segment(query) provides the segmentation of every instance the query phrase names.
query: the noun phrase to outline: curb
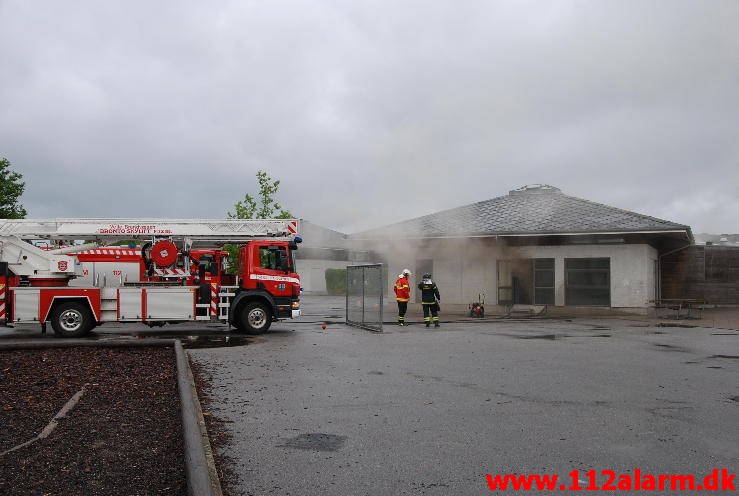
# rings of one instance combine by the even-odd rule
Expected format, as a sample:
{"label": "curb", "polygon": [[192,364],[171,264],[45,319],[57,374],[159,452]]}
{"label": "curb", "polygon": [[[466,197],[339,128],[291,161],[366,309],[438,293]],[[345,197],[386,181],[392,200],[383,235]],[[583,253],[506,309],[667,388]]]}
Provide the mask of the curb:
{"label": "curb", "polygon": [[178,386],[180,393],[184,440],[185,444],[185,462],[187,470],[188,491],[191,496],[222,496],[222,491],[216,469],[204,419],[188,358],[180,341],[175,339],[174,345],[177,358]]}
{"label": "curb", "polygon": [[7,350],[84,347],[110,347],[119,348],[132,347],[173,346],[175,351],[177,374],[177,385],[180,398],[184,444],[185,470],[189,496],[222,496],[220,481],[218,477],[201,407],[188,358],[180,341],[176,339],[143,339],[132,341],[92,341],[76,339],[61,341],[37,341],[23,340],[0,343],[0,351]]}

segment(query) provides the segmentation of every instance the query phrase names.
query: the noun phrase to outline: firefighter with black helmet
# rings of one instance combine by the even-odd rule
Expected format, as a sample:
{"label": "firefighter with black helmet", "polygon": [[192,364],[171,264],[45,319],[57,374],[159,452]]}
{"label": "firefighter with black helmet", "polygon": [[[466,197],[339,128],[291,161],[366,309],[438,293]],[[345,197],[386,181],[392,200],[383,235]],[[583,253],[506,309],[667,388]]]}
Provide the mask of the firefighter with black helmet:
{"label": "firefighter with black helmet", "polygon": [[422,293],[422,307],[425,325],[429,327],[431,322],[433,322],[435,327],[440,327],[438,314],[439,310],[440,294],[438,288],[431,278],[431,274],[427,273],[423,274],[422,281],[418,286]]}

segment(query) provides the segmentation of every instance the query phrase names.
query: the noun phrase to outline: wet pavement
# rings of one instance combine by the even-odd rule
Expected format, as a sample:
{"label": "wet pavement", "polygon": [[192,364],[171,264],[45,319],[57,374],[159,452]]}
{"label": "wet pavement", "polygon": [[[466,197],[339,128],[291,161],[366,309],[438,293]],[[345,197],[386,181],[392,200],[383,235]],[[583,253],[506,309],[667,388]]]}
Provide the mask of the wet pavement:
{"label": "wet pavement", "polygon": [[[232,438],[224,453],[234,461],[239,494],[399,495],[403,494],[460,495],[491,494],[485,474],[560,474],[570,486],[572,471],[587,485],[586,471],[596,470],[598,485],[607,482],[601,471],[693,474],[700,477],[717,467],[739,472],[739,322],[737,309],[705,310],[700,320],[652,319],[641,316],[513,319],[490,315],[484,319],[470,319],[463,306],[444,306],[441,329],[423,327],[419,309],[412,306],[407,319],[413,324],[403,328],[393,325],[395,304],[386,301],[384,333],[375,333],[345,325],[345,298],[304,296],[302,318],[274,324],[269,334],[251,337],[231,332],[221,325],[184,324],[151,329],[141,324],[100,326],[90,339],[122,341],[155,337],[181,339],[191,358],[212,374],[211,411],[231,427]],[[39,325],[0,329],[0,343],[28,339],[57,341],[50,332],[43,338]],[[616,494],[644,494],[623,489]],[[497,494],[522,494],[509,489]]]}
{"label": "wet pavement", "polygon": [[[635,468],[645,473],[707,474],[716,467],[739,472],[739,332],[736,328],[666,322],[643,318],[499,319],[474,320],[442,313],[442,328],[429,330],[418,323],[403,328],[386,324],[383,334],[345,326],[343,298],[303,297],[303,318],[275,324],[271,333],[249,339],[245,346],[193,348],[188,355],[213,375],[212,413],[227,421],[233,436],[225,454],[235,461],[240,494],[272,494],[371,495],[422,494],[457,495],[490,494],[485,474],[559,473],[569,487],[574,469],[587,486],[586,471],[596,470],[598,484],[605,484],[604,470],[633,475]],[[625,489],[617,494],[644,494]],[[498,494],[518,494],[510,489]]]}

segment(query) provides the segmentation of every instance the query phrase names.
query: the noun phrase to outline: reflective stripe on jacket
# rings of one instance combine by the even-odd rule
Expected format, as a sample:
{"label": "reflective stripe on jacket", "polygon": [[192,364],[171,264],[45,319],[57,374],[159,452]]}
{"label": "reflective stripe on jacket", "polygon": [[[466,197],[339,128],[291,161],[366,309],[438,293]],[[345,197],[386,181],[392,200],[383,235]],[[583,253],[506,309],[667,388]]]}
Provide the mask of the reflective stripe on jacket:
{"label": "reflective stripe on jacket", "polygon": [[396,282],[393,289],[396,295],[396,300],[399,302],[408,302],[410,299],[410,288],[407,277],[399,277]]}

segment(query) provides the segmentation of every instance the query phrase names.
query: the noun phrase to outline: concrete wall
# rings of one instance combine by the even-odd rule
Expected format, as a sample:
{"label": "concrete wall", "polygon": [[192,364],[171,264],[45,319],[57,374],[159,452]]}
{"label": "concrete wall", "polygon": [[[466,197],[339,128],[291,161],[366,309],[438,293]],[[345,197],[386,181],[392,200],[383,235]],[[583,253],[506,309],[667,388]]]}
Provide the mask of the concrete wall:
{"label": "concrete wall", "polygon": [[640,308],[649,306],[655,299],[655,264],[658,258],[657,250],[647,245],[635,244],[627,245],[573,245],[550,247],[521,247],[521,255],[525,258],[555,258],[555,306],[561,306],[565,305],[565,258],[610,258],[611,307]]}
{"label": "concrete wall", "polygon": [[[414,249],[398,250],[406,255],[394,258],[391,252],[382,252],[383,247],[376,247],[389,261],[389,295],[392,295],[392,283],[403,268],[414,270],[416,259],[433,259],[433,277],[439,288],[443,302],[455,304],[467,304],[478,300],[478,294],[483,293],[488,304],[497,304],[497,261],[526,258],[555,258],[555,306],[565,306],[565,258],[610,258],[611,306],[615,308],[632,308],[641,309],[649,307],[655,298],[655,265],[658,259],[657,250],[645,244],[537,246],[509,247],[497,245],[490,239],[481,238],[464,240],[427,240],[418,244]],[[420,281],[421,274],[413,274],[410,279],[412,288]],[[416,294],[414,290],[412,301],[416,301]]]}
{"label": "concrete wall", "polygon": [[297,261],[298,267],[298,272],[301,278],[301,285],[304,294],[327,294],[325,276],[325,272],[327,268],[340,269],[344,269],[349,265],[354,264],[346,261],[338,261],[305,259]]}

